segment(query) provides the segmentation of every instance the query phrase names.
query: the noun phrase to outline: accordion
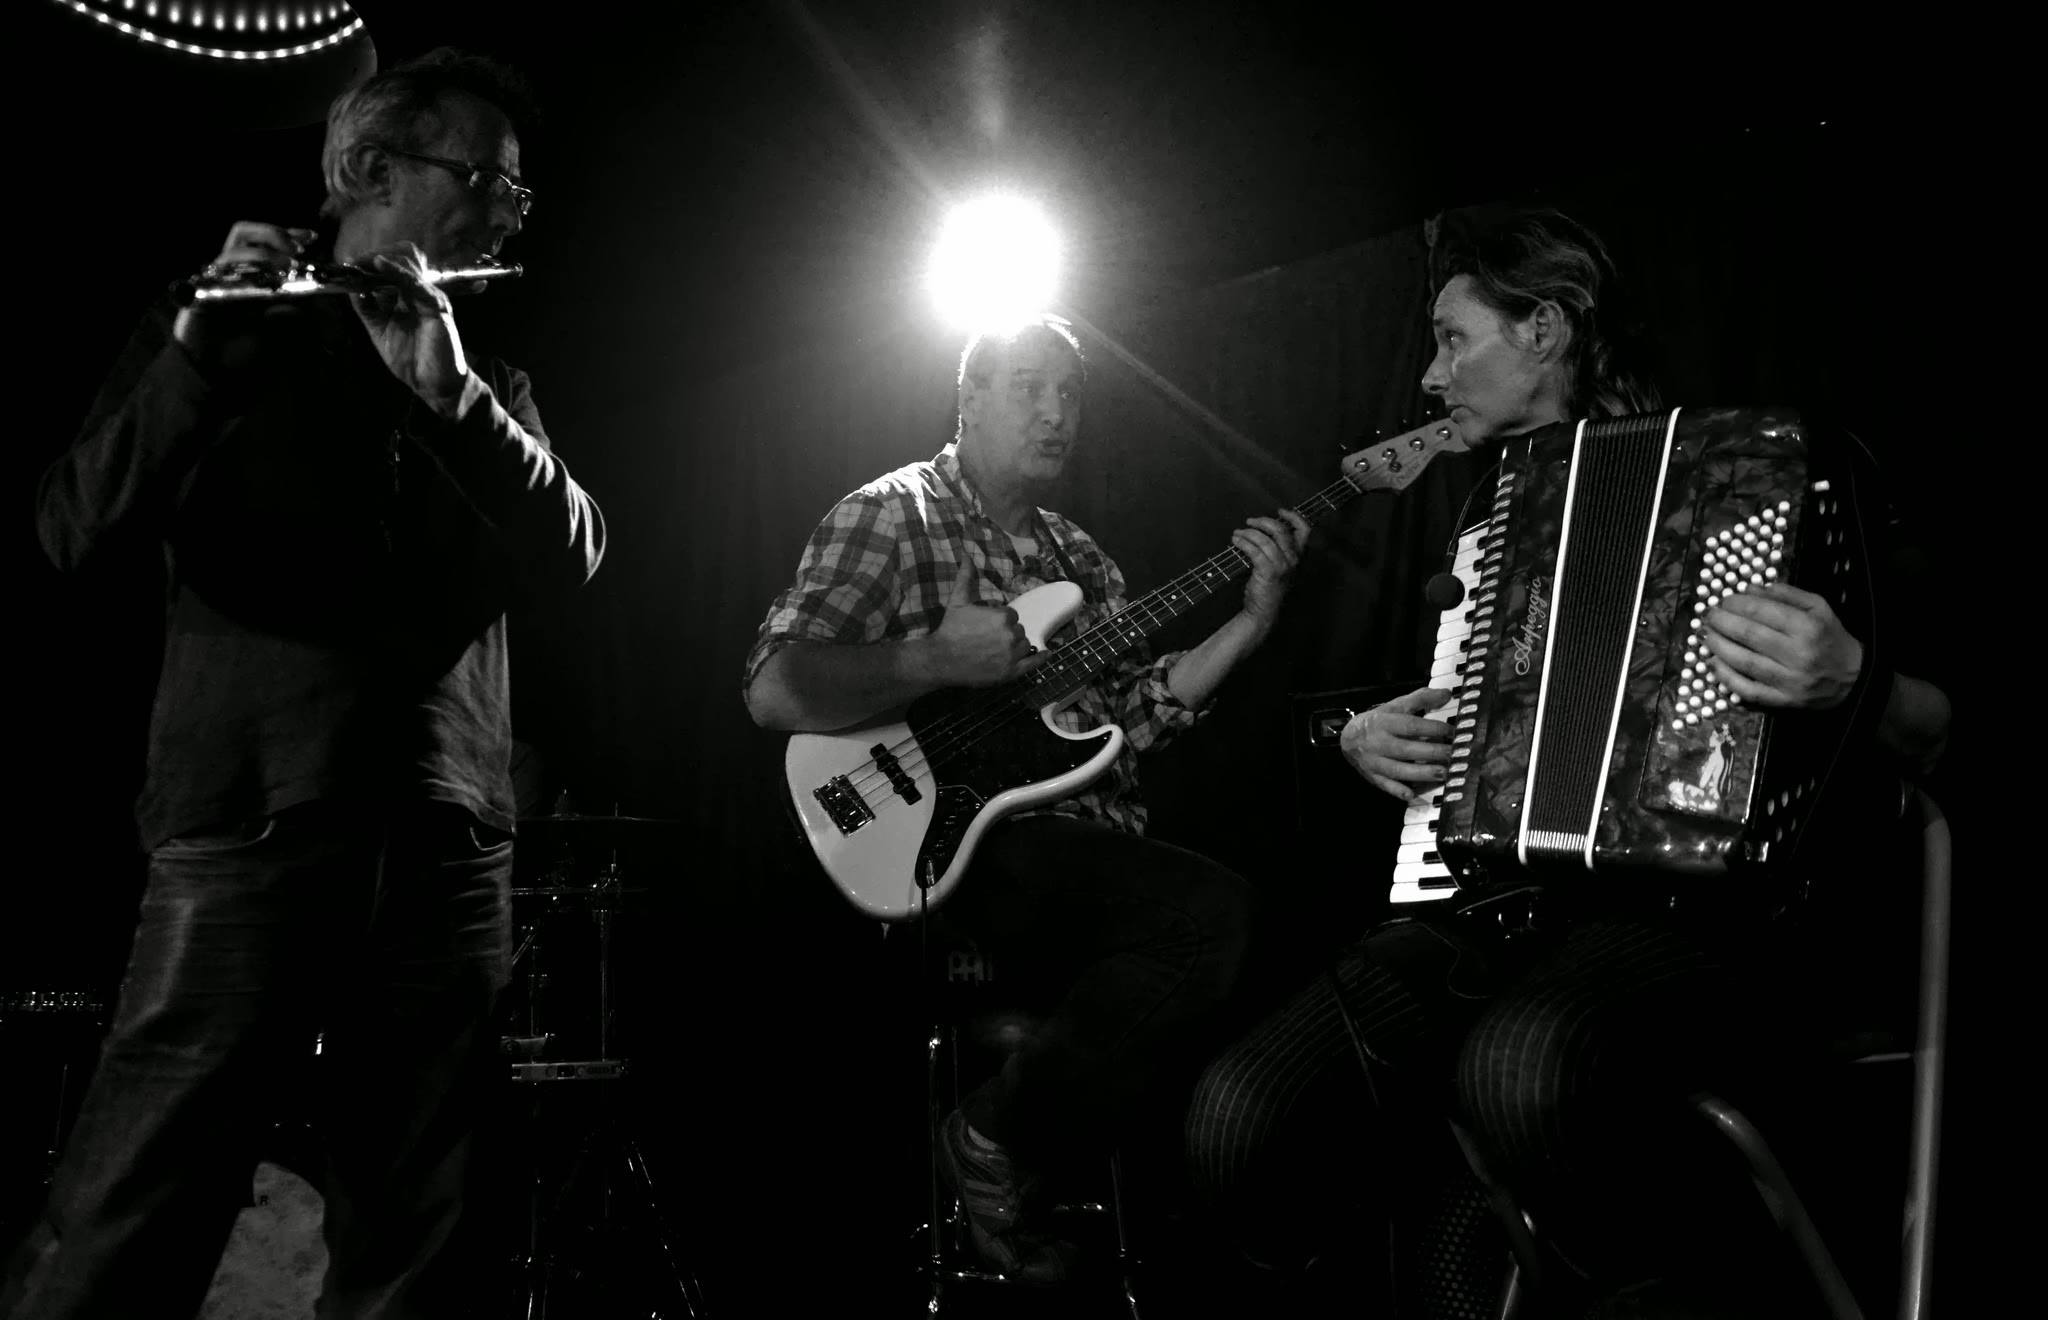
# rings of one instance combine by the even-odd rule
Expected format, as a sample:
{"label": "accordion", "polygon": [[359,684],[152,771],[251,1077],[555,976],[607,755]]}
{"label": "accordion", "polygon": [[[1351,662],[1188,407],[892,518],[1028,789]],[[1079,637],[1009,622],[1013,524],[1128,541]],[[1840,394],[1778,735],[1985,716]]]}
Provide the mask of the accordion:
{"label": "accordion", "polygon": [[1431,898],[1492,877],[1647,872],[1707,877],[1781,871],[1801,853],[1844,797],[1874,804],[1876,788],[1857,754],[1884,697],[1862,684],[1835,711],[1772,715],[1749,707],[1717,681],[1700,640],[1704,615],[1725,596],[1781,581],[1821,595],[1866,648],[1876,643],[1875,575],[1856,496],[1872,482],[1860,445],[1780,409],[1680,409],[1665,413],[1556,425],[1506,441],[1488,520],[1469,537],[1457,566],[1469,592],[1443,619],[1433,684],[1458,695],[1437,717],[1453,724],[1453,757],[1441,790],[1411,810],[1393,896],[1397,902]]}

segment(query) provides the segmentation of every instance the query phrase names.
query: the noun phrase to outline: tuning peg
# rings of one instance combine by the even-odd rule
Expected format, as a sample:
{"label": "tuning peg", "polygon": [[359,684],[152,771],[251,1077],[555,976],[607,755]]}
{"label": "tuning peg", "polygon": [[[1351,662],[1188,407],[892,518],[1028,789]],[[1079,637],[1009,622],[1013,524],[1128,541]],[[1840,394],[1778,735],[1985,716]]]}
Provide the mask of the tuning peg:
{"label": "tuning peg", "polygon": [[1340,441],[1336,442],[1340,453],[1348,454],[1359,448],[1368,448],[1391,437],[1403,434],[1413,429],[1417,424],[1406,416],[1389,426],[1374,427],[1361,445],[1358,440]]}

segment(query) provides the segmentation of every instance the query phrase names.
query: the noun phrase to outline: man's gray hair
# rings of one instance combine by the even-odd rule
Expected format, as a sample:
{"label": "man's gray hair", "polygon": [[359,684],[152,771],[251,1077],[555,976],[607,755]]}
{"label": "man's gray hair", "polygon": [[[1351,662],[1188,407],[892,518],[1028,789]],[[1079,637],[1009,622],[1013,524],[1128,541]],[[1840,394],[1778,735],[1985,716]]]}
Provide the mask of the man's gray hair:
{"label": "man's gray hair", "polygon": [[963,351],[955,385],[963,386],[970,381],[978,387],[986,387],[992,379],[998,352],[1006,352],[1020,341],[1030,338],[1056,339],[1067,347],[1081,366],[1085,381],[1088,362],[1079,340],[1066,319],[1050,313],[1041,313],[1010,329],[978,333],[970,339]]}
{"label": "man's gray hair", "polygon": [[378,72],[337,98],[329,108],[321,161],[327,197],[320,210],[323,216],[340,217],[368,196],[368,181],[361,176],[357,147],[374,144],[402,150],[416,150],[427,144],[421,140],[422,129],[449,93],[467,93],[495,106],[517,126],[532,118],[532,97],[520,75],[497,60],[444,47]]}

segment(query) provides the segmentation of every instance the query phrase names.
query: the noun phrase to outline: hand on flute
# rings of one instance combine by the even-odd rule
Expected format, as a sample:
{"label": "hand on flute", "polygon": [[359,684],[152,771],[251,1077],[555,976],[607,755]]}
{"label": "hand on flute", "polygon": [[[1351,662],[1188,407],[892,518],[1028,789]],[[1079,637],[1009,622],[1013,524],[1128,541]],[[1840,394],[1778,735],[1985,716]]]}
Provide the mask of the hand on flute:
{"label": "hand on flute", "polygon": [[[316,234],[311,229],[284,227],[261,222],[239,221],[232,225],[220,252],[206,270],[211,274],[235,266],[274,270],[281,276],[290,269]],[[180,310],[173,326],[174,337],[198,358],[209,363],[218,359],[229,336],[222,333],[224,309],[188,305]]]}
{"label": "hand on flute", "polygon": [[379,278],[380,287],[348,296],[384,362],[393,375],[439,415],[458,418],[475,392],[447,293],[433,283],[422,250],[410,242],[364,255],[358,265]]}

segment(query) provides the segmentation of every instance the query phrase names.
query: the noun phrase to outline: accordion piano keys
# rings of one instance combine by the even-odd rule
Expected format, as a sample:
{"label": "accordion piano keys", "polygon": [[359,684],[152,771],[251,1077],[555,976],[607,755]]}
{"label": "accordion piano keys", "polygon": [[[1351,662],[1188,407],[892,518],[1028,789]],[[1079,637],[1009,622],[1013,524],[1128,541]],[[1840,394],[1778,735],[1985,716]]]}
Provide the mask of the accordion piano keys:
{"label": "accordion piano keys", "polygon": [[[1390,895],[1392,903],[1424,902],[1448,897],[1457,890],[1454,877],[1436,849],[1437,824],[1442,812],[1443,787],[1411,803],[1405,811]],[[1466,590],[1461,602],[1442,614],[1428,686],[1453,691],[1462,684],[1461,672],[1467,661],[1467,641],[1473,631],[1480,576],[1480,542],[1486,529],[1480,526],[1461,535],[1451,570]]]}
{"label": "accordion piano keys", "polygon": [[1391,898],[1407,903],[1445,896],[1461,882],[1536,876],[1629,878],[1780,873],[1825,802],[1853,804],[1867,794],[1855,757],[1844,759],[1846,721],[1812,716],[1775,719],[1742,703],[1715,676],[1698,636],[1705,614],[1729,596],[1781,581],[1824,595],[1853,633],[1870,627],[1875,605],[1857,512],[1854,446],[1783,409],[1701,409],[1552,427],[1507,442],[1489,521],[1463,538],[1456,569],[1469,594],[1441,619],[1431,684],[1460,692],[1453,714],[1453,761],[1444,788],[1408,809]]}

